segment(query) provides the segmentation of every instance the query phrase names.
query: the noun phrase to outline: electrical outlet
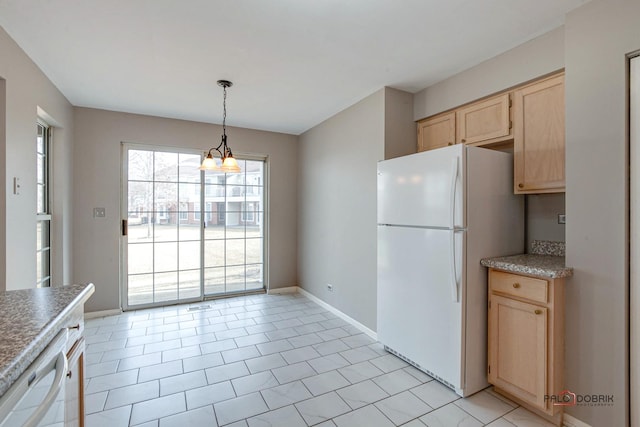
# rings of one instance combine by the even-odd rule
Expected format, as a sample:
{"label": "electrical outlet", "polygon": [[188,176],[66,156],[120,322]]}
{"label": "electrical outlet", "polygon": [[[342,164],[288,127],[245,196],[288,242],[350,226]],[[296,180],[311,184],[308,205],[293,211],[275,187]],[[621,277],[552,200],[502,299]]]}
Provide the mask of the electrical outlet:
{"label": "electrical outlet", "polygon": [[333,292],[333,285],[331,284],[327,284],[327,289],[329,292]]}
{"label": "electrical outlet", "polygon": [[558,214],[558,224],[566,224],[566,215],[564,214]]}
{"label": "electrical outlet", "polygon": [[103,207],[97,207],[93,209],[93,217],[96,218],[102,218],[106,217],[106,209]]}

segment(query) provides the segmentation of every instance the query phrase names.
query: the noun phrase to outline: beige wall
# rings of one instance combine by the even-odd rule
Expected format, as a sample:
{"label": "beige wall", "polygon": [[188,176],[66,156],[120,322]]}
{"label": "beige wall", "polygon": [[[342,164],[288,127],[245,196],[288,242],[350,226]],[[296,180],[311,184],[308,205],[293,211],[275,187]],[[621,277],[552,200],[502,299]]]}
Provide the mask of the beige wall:
{"label": "beige wall", "polygon": [[[53,140],[51,188],[53,220],[52,227],[52,285],[70,284],[72,280],[71,241],[72,207],[72,169],[71,155],[73,148],[73,109],[68,101],[5,32],[0,27],[0,78],[6,81],[6,97],[0,96],[0,102],[5,101],[0,110],[6,110],[5,137],[0,136],[0,187],[0,287],[9,290],[35,287],[36,273],[35,262],[36,242],[36,122],[39,114],[45,117],[49,123],[56,126]],[[13,177],[19,177],[21,186],[20,195],[13,195]]]}
{"label": "beige wall", "polygon": [[558,223],[558,214],[565,214],[565,193],[559,193],[557,194],[546,194],[530,195],[526,196],[527,217],[526,221],[527,233],[527,240],[526,245],[527,251],[530,251],[532,240],[539,240],[565,241],[565,225]]}
{"label": "beige wall", "polygon": [[[93,281],[97,291],[86,304],[87,312],[120,308],[119,278],[120,258],[119,254],[120,238],[121,142],[131,142],[161,146],[206,150],[218,144],[222,129],[217,125],[75,107],[76,125],[75,129],[74,176],[74,279],[79,282]],[[271,289],[296,285],[297,247],[296,228],[297,206],[296,184],[297,136],[229,127],[227,131],[230,146],[238,157],[241,153],[267,155],[270,173],[268,225],[269,231],[269,259],[268,282]],[[92,218],[93,207],[106,207],[106,218]]]}
{"label": "beige wall", "polygon": [[[383,159],[413,153],[416,146],[416,128],[412,118],[412,94],[385,87],[299,136],[299,150],[298,223],[299,285],[372,330],[376,330],[377,294],[377,235],[376,226],[377,194],[377,162]],[[329,283],[333,285],[333,293],[326,290]]]}
{"label": "beige wall", "polygon": [[[566,20],[566,49],[567,213],[567,263],[575,268],[574,277],[567,283],[566,368],[567,386],[577,393],[614,394],[614,407],[572,407],[568,412],[594,426],[607,425],[623,426],[628,424],[627,384],[628,378],[628,232],[628,195],[627,54],[640,49],[640,2],[628,0],[595,0],[567,15]],[[636,395],[634,405],[639,405]]]}
{"label": "beige wall", "polygon": [[384,137],[385,141],[384,150],[384,158],[388,159],[397,157],[417,152],[417,128],[415,123],[412,118],[413,112],[413,94],[388,87],[385,87],[384,116]]}
{"label": "beige wall", "polygon": [[455,107],[460,105],[536,78],[540,76],[564,68],[564,32],[562,26],[524,44],[416,93],[414,99],[414,120],[418,120]]}
{"label": "beige wall", "polygon": [[[373,94],[304,133],[300,136],[299,147],[298,224],[299,244],[299,285],[305,289],[373,330],[376,325],[376,247],[376,163],[384,158],[384,88]],[[327,291],[327,283],[333,284],[334,292]]]}

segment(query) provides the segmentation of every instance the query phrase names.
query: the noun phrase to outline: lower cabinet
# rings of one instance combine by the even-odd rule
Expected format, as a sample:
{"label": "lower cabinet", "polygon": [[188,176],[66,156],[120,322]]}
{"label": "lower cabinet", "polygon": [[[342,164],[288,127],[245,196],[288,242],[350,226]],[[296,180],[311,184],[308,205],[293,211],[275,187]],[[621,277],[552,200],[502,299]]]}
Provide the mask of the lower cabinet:
{"label": "lower cabinet", "polygon": [[564,337],[563,331],[564,317],[564,279],[545,279],[489,269],[488,350],[488,381],[495,386],[495,390],[543,416],[558,426],[562,421],[562,406],[556,405],[553,396],[559,395],[563,390]]}
{"label": "lower cabinet", "polygon": [[65,387],[65,427],[83,427],[84,425],[84,359],[85,343],[84,338],[80,338],[74,344],[67,354],[68,364],[68,369]]}

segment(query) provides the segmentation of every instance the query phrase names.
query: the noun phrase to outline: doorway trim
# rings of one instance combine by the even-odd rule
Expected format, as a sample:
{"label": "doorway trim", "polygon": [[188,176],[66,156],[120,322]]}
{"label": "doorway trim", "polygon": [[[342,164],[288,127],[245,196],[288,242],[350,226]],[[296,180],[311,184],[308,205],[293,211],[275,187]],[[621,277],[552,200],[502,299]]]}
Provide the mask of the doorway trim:
{"label": "doorway trim", "polygon": [[632,361],[640,361],[640,260],[640,218],[640,120],[633,120],[633,116],[640,117],[640,52],[628,55],[628,120],[629,142],[629,269],[629,358],[627,362],[629,371],[629,396],[630,426],[635,427],[640,427],[640,407],[631,403],[640,399],[640,366]]}

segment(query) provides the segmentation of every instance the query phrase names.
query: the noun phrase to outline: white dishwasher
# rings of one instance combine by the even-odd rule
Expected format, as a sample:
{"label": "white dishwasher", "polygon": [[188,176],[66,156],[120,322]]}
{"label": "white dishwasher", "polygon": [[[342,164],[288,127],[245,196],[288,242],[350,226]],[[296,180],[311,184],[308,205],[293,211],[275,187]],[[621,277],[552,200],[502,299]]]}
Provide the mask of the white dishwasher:
{"label": "white dishwasher", "polygon": [[68,365],[66,355],[67,329],[62,329],[45,349],[0,399],[0,427],[25,427],[64,426],[65,418],[65,392],[64,388]]}

